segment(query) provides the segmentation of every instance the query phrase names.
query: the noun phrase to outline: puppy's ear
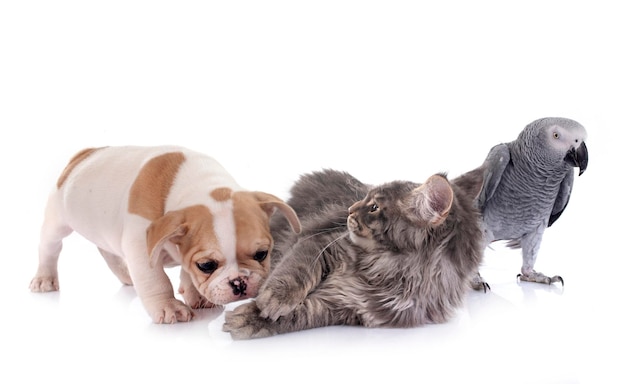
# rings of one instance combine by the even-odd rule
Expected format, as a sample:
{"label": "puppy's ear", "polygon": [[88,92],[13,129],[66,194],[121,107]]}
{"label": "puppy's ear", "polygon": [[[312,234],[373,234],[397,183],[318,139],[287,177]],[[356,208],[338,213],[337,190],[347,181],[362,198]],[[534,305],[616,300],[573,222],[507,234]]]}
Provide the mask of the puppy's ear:
{"label": "puppy's ear", "polygon": [[288,221],[292,229],[296,233],[301,233],[301,223],[296,213],[293,208],[282,200],[275,196],[264,192],[260,192],[253,192],[255,197],[259,202],[261,208],[270,216],[278,209],[285,217]]}
{"label": "puppy's ear", "polygon": [[413,190],[412,195],[416,210],[417,215],[419,220],[427,223],[433,226],[437,226],[444,222],[448,215],[451,208],[454,196],[453,191],[446,177],[440,174],[436,174],[428,178],[426,182],[417,188]]}
{"label": "puppy's ear", "polygon": [[164,248],[167,242],[170,241],[174,243],[178,243],[181,237],[187,233],[188,227],[185,223],[185,217],[183,212],[179,211],[174,211],[168,213],[151,223],[147,230],[147,247],[149,255],[150,266],[154,267],[165,252]]}

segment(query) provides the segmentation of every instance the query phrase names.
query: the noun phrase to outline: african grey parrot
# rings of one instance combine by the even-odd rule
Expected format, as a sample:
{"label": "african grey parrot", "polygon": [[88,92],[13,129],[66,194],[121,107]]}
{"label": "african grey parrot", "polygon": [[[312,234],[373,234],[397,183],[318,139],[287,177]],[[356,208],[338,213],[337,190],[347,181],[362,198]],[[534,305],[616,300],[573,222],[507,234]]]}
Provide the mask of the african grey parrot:
{"label": "african grey parrot", "polygon": [[[524,128],[516,140],[494,146],[490,151],[483,164],[478,169],[484,174],[484,185],[477,202],[482,213],[486,248],[492,241],[507,240],[509,248],[522,248],[523,264],[518,278],[527,281],[549,284],[557,281],[563,283],[563,279],[559,276],[548,277],[534,269],[544,230],[556,221],[567,206],[572,190],[574,178],[574,167],[579,167],[579,177],[586,170],[588,162],[588,154],[585,142],[587,135],[585,128],[576,121],[565,118],[548,117],[533,121]],[[476,289],[485,289],[489,286],[477,274],[472,285]]]}

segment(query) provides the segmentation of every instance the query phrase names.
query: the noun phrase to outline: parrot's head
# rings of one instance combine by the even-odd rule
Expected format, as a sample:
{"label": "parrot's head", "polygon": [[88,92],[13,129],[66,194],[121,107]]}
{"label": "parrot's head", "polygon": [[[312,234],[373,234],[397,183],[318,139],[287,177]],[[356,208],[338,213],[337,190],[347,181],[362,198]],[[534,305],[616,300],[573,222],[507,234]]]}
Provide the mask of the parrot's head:
{"label": "parrot's head", "polygon": [[541,150],[546,158],[552,159],[555,163],[564,163],[570,166],[579,168],[579,176],[583,174],[587,167],[588,163],[588,153],[585,141],[587,138],[587,133],[584,127],[576,121],[565,118],[543,118],[532,123],[526,128],[532,128],[535,134],[533,138],[538,141],[535,143]]}

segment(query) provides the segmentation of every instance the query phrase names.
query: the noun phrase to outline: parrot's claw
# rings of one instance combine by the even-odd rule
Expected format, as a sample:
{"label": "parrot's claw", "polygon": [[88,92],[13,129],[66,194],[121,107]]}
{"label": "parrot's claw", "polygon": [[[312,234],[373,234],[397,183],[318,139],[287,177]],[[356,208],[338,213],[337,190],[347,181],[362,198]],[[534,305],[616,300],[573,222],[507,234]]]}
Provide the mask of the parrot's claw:
{"label": "parrot's claw", "polygon": [[562,277],[557,275],[556,275],[552,277],[551,280],[550,284],[557,282],[560,282],[563,287],[564,285],[564,281]]}
{"label": "parrot's claw", "polygon": [[546,276],[541,273],[533,271],[533,272],[527,274],[521,273],[517,275],[517,278],[522,281],[530,282],[534,282],[541,283],[549,285],[553,283],[560,282],[563,287],[564,285],[564,281],[562,277],[557,275],[550,277]]}

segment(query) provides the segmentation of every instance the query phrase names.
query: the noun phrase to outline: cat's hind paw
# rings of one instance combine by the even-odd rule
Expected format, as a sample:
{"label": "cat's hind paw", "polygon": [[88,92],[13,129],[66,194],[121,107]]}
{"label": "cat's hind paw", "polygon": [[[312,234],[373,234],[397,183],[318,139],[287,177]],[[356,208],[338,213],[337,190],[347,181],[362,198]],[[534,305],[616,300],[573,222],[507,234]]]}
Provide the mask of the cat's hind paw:
{"label": "cat's hind paw", "polygon": [[478,291],[482,290],[485,293],[489,290],[491,289],[488,283],[484,281],[479,273],[476,273],[474,277],[472,279],[470,283],[473,289]]}
{"label": "cat's hind paw", "polygon": [[268,337],[276,334],[277,332],[271,329],[272,321],[266,318],[260,317],[260,311],[254,301],[240,305],[231,311],[225,311],[225,321],[222,328],[223,332],[229,332],[231,336],[234,340],[241,340],[257,338]]}

